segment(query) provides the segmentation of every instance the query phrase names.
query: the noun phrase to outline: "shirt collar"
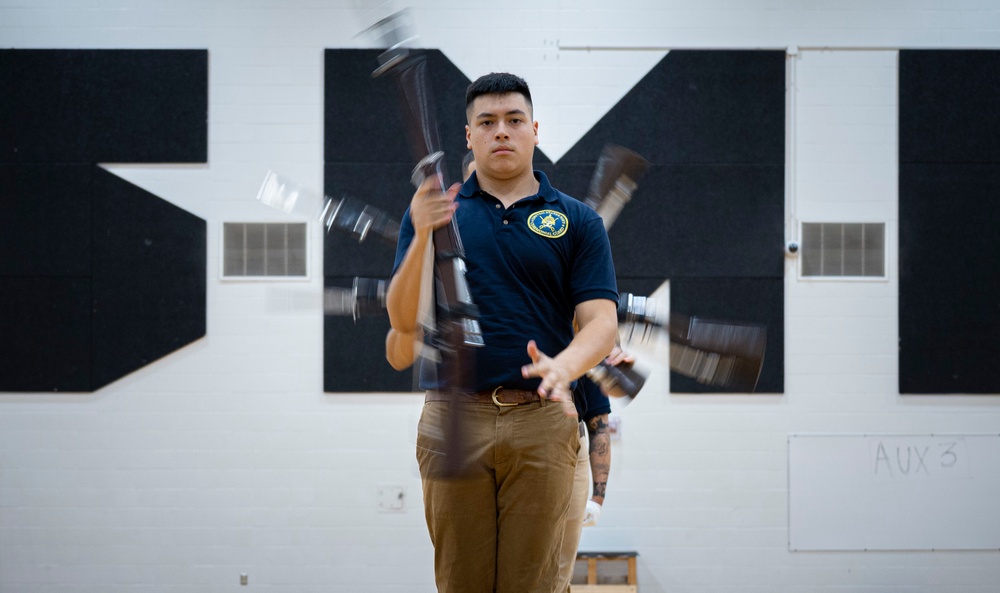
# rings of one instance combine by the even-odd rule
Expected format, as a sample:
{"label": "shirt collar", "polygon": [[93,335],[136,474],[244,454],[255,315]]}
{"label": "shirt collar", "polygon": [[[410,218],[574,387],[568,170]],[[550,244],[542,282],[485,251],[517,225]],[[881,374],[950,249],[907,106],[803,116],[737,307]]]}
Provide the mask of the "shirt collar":
{"label": "shirt collar", "polygon": [[[540,198],[547,202],[553,202],[557,201],[557,194],[544,173],[538,170],[532,171],[539,184],[539,188],[536,196],[527,196],[530,198]],[[478,194],[483,193],[478,183],[477,172],[474,172],[462,186],[459,192],[459,197],[464,198],[474,197]]]}

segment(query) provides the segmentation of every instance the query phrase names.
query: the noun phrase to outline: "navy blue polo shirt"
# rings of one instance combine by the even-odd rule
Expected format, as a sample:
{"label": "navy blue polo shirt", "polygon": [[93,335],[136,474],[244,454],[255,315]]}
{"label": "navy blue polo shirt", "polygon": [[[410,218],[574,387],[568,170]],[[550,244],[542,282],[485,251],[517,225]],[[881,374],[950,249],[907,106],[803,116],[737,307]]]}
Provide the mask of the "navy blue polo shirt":
{"label": "navy blue polo shirt", "polygon": [[582,376],[578,381],[574,393],[574,400],[580,420],[586,422],[595,417],[604,414],[609,414],[611,410],[610,401],[609,397],[605,394],[597,384],[586,376]]}
{"label": "navy blue polo shirt", "polygon": [[[572,341],[574,309],[577,304],[594,299],[607,299],[617,302],[618,295],[610,246],[603,222],[593,209],[553,188],[543,172],[534,171],[540,186],[537,194],[522,199],[506,209],[498,199],[480,190],[476,174],[472,175],[460,189],[455,215],[465,252],[466,277],[474,303],[478,306],[485,347],[476,349],[475,390],[486,390],[500,386],[522,389],[537,389],[540,379],[522,379],[520,368],[531,362],[526,350],[528,341],[534,339],[543,353],[554,357]],[[401,263],[413,237],[414,232],[408,209],[402,220],[393,274]],[[440,388],[436,376],[447,377],[447,368],[435,373],[430,362],[423,362],[421,372],[421,389]]]}

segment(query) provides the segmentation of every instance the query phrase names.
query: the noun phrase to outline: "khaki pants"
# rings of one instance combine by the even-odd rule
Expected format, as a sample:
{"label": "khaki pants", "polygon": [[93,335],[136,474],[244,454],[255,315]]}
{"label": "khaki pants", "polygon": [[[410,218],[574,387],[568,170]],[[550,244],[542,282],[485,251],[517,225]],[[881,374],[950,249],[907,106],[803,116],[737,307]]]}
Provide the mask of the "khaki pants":
{"label": "khaki pants", "polygon": [[580,448],[578,454],[572,494],[565,527],[565,532],[559,559],[559,578],[555,592],[560,593],[569,593],[572,576],[575,566],[578,547],[581,536],[582,525],[590,492],[589,440],[585,429],[581,429]]}
{"label": "khaki pants", "polygon": [[466,449],[471,461],[469,475],[454,479],[438,479],[443,461],[441,437],[452,404],[445,402],[425,402],[417,430],[417,458],[422,478],[425,515],[435,554],[435,575],[439,593],[552,593],[557,586],[560,548],[563,539],[580,443],[577,419],[565,415],[561,404],[542,401],[506,407],[480,403],[458,403]]}

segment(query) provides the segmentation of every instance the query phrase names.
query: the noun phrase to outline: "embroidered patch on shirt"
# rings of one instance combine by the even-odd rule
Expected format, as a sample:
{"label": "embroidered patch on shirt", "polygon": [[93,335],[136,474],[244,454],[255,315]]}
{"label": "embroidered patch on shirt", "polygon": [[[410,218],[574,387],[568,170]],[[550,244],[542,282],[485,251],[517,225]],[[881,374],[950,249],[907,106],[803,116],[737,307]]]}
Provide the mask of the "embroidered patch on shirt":
{"label": "embroidered patch on shirt", "polygon": [[535,233],[544,237],[551,238],[557,238],[563,236],[568,229],[568,219],[563,213],[552,210],[542,210],[530,215],[527,222],[529,228]]}

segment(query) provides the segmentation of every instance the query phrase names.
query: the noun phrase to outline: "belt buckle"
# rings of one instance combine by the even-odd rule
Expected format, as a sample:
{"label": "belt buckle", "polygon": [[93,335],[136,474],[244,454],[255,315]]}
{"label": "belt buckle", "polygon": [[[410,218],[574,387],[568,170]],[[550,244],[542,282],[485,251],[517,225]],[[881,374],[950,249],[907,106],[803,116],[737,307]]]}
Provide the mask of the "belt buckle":
{"label": "belt buckle", "polygon": [[517,403],[506,403],[500,402],[497,398],[497,393],[503,386],[499,386],[493,390],[492,395],[492,399],[493,403],[499,407],[508,407],[517,406]]}

